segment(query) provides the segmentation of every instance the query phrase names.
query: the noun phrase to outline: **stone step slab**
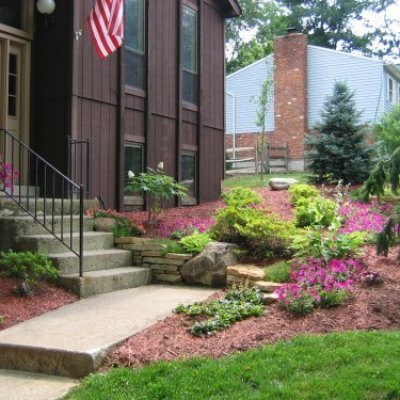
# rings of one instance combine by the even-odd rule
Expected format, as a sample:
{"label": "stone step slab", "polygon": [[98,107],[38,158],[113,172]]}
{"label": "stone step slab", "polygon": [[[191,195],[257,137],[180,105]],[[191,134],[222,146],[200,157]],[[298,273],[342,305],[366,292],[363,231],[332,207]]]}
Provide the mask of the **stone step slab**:
{"label": "stone step slab", "polygon": [[262,292],[267,293],[271,293],[278,289],[280,289],[282,285],[281,283],[272,282],[262,281],[257,281],[254,286]]}
{"label": "stone step slab", "polygon": [[[132,264],[132,257],[131,252],[117,249],[103,249],[99,250],[85,251],[84,254],[83,261],[84,273],[101,269],[110,269],[118,267],[129,266]],[[79,272],[79,260],[77,256],[71,252],[64,252],[62,253],[55,253],[49,254],[49,258],[51,259],[62,275],[73,274]]]}
{"label": "stone step slab", "polygon": [[81,279],[78,274],[61,275],[58,279],[59,284],[69,290],[77,294],[82,298],[86,298],[97,295],[125,289],[133,288],[150,284],[152,280],[152,274],[150,268],[136,267],[120,267],[104,270],[86,272]]}
{"label": "stone step slab", "polygon": [[[38,198],[36,202],[32,199],[21,198],[21,205],[33,213],[36,211],[45,213],[48,215],[53,214],[53,210],[55,215],[61,215],[62,211],[65,215],[70,214],[76,215],[79,214],[79,209],[80,203],[78,199],[66,199],[62,200],[57,198],[53,200],[52,198]],[[0,198],[0,216],[23,215],[27,213],[19,205],[12,200],[7,198]],[[91,199],[89,200],[84,200],[84,210],[100,206],[97,199]]]}
{"label": "stone step slab", "polygon": [[[69,249],[52,235],[48,234],[41,235],[20,236],[16,240],[15,246],[17,250],[26,251],[41,251],[49,254],[67,252]],[[112,233],[102,232],[85,232],[83,242],[84,246],[84,250],[96,250],[113,248],[114,239]],[[72,248],[77,251],[79,250],[79,233],[72,233]],[[64,239],[70,245],[70,233],[64,235]]]}
{"label": "stone step slab", "polygon": [[246,264],[241,264],[239,265],[231,266],[227,268],[227,272],[228,276],[234,276],[239,278],[243,278],[248,280],[257,281],[264,279],[265,274],[263,268],[258,267],[254,265]]}

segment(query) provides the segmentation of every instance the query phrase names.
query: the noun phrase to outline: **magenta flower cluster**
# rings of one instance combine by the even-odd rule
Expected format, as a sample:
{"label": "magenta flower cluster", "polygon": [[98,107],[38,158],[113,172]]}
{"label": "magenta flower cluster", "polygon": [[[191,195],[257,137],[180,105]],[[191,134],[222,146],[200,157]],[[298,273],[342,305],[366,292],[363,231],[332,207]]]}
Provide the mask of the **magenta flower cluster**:
{"label": "magenta flower cluster", "polygon": [[339,233],[348,234],[357,231],[364,231],[372,233],[377,233],[381,232],[388,218],[381,214],[384,210],[378,210],[381,212],[376,212],[376,206],[369,204],[351,202],[341,207],[340,212],[341,216],[345,219],[342,228],[340,228]]}
{"label": "magenta flower cluster", "polygon": [[278,295],[278,302],[285,307],[290,309],[291,303],[309,301],[312,307],[320,305],[324,294],[342,291],[349,291],[352,289],[356,276],[365,270],[364,266],[358,261],[354,259],[342,260],[338,259],[334,259],[325,264],[323,260],[315,259],[309,259],[306,263],[292,270],[290,278],[291,283],[285,284],[274,292]]}
{"label": "magenta flower cluster", "polygon": [[11,165],[5,162],[0,162],[0,183],[2,183],[4,188],[6,189],[10,188],[17,183],[17,181],[19,177],[19,172],[13,169]]}
{"label": "magenta flower cluster", "polygon": [[178,221],[170,222],[163,222],[160,227],[160,230],[163,238],[167,238],[176,231],[180,231],[191,230],[191,229],[196,230],[202,233],[207,231],[211,226],[215,224],[215,221],[212,219],[205,219],[197,217],[187,218]]}

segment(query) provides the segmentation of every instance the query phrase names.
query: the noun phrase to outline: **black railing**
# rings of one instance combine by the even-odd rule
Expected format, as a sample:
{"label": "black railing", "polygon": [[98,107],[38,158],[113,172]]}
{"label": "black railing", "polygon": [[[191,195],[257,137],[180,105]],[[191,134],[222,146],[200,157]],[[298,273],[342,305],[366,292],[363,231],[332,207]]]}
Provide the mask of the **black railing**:
{"label": "black railing", "polygon": [[86,188],[85,194],[86,198],[91,198],[91,152],[90,143],[89,139],[74,139],[70,136],[68,136],[68,177],[72,180],[82,185]]}
{"label": "black railing", "polygon": [[[0,160],[2,173],[0,181],[3,185],[0,189],[22,209],[79,258],[79,276],[83,277],[83,229],[84,207],[84,186],[75,183],[35,152],[6,130],[0,128],[0,151],[3,155]],[[79,222],[78,244],[74,245],[74,215],[78,210]],[[60,219],[60,230],[56,230],[56,211]],[[69,223],[67,220],[69,215]]]}

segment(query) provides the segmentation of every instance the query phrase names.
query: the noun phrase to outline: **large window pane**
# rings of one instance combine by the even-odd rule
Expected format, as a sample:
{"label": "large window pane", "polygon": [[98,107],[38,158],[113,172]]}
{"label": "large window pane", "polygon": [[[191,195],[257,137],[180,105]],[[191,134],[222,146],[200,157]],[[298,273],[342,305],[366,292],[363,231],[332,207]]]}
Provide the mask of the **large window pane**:
{"label": "large window pane", "polygon": [[184,101],[194,104],[198,104],[198,81],[197,77],[198,69],[198,59],[197,55],[198,51],[198,33],[197,12],[189,7],[183,6],[182,25],[182,52],[183,74],[183,93],[182,93]]}
{"label": "large window pane", "polygon": [[0,23],[20,29],[22,29],[22,10],[23,0],[0,0]]}
{"label": "large window pane", "polygon": [[126,20],[125,25],[125,31],[126,77],[126,84],[143,90],[145,86],[145,72],[144,74],[145,66],[145,0],[125,0],[125,16]]}
{"label": "large window pane", "polygon": [[183,68],[194,73],[198,72],[197,71],[197,15],[196,11],[191,9],[187,7],[183,7],[183,29],[182,27],[183,35],[182,41],[183,49]]}

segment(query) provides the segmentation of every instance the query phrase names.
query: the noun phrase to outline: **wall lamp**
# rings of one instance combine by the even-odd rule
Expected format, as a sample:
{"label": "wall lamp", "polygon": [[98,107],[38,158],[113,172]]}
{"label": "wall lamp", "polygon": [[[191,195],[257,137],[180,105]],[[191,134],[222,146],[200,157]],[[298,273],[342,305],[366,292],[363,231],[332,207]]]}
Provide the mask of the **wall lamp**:
{"label": "wall lamp", "polygon": [[56,5],[54,0],[38,0],[36,4],[37,10],[42,14],[49,15],[53,13],[55,9]]}

